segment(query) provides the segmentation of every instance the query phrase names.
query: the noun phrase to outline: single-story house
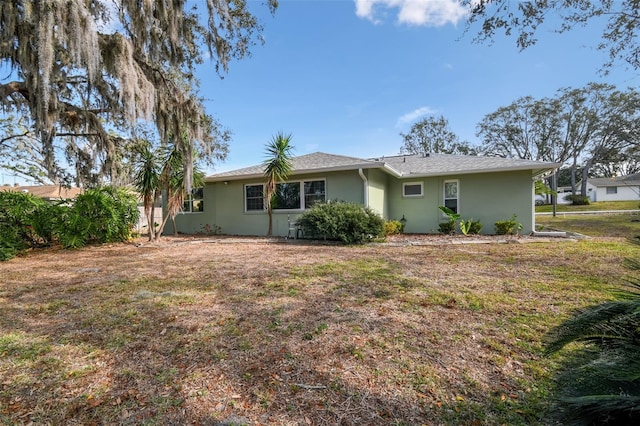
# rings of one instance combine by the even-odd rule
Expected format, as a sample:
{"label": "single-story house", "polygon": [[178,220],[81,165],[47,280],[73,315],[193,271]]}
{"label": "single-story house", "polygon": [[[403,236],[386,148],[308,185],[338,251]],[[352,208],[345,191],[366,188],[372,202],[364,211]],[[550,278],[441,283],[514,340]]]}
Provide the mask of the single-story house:
{"label": "single-story house", "polygon": [[[530,233],[535,229],[534,194],[534,179],[557,168],[559,164],[516,159],[439,154],[421,155],[403,155],[366,159],[317,152],[292,158],[292,171],[287,181],[278,184],[273,217],[273,235],[288,236],[291,222],[316,202],[346,201],[368,206],[387,220],[406,220],[405,233],[438,233],[438,224],[446,219],[438,207],[444,205],[461,214],[462,218],[479,220],[483,225],[483,233],[493,234],[495,222],[509,219],[515,214],[523,226],[522,233]],[[185,203],[185,211],[176,217],[176,225],[180,233],[192,234],[214,229],[229,235],[265,235],[268,227],[268,216],[265,209],[264,190],[264,164],[207,176],[205,187],[195,189]],[[166,233],[173,233],[172,225],[168,222]]]}
{"label": "single-story house", "polygon": [[609,178],[591,178],[587,179],[587,194],[591,201],[627,201],[640,200],[640,173],[625,176]]}

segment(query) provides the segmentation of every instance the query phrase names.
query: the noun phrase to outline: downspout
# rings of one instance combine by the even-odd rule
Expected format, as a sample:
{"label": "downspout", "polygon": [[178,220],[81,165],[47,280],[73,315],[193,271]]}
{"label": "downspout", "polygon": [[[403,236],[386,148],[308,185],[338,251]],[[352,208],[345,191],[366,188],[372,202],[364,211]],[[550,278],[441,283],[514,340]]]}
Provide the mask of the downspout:
{"label": "downspout", "polygon": [[365,207],[369,207],[368,186],[368,181],[366,177],[363,172],[363,168],[358,168],[358,172],[363,181],[364,193],[364,205]]}

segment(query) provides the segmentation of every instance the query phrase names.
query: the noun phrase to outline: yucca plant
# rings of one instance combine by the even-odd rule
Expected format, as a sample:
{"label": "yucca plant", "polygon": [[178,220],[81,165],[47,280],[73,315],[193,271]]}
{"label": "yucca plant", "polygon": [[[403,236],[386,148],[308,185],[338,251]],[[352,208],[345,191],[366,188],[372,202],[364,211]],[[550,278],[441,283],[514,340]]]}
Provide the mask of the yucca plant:
{"label": "yucca plant", "polygon": [[[568,422],[575,424],[640,424],[640,281],[636,275],[630,279],[626,288],[619,292],[617,300],[586,308],[561,324],[550,333],[550,341],[547,347],[547,354],[556,353],[572,343],[578,343],[582,345],[570,358],[575,365],[561,374],[570,380],[563,380],[559,390],[559,404]],[[627,267],[636,272],[640,270],[640,262],[636,259],[628,259],[625,263]],[[640,245],[640,236],[630,240],[634,245]]]}

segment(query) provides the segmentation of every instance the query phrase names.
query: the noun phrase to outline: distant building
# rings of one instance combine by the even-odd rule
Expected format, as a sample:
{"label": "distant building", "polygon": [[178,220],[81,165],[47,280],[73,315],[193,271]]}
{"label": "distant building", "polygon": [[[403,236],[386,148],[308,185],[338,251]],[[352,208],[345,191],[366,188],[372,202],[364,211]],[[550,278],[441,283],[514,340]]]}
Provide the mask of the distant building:
{"label": "distant building", "polygon": [[629,201],[640,200],[640,173],[630,175],[610,178],[593,178],[587,179],[587,193],[591,201]]}
{"label": "distant building", "polygon": [[46,200],[51,201],[66,199],[74,199],[83,192],[83,189],[74,187],[70,188],[66,188],[58,185],[46,185],[24,186],[17,185],[11,186],[5,185],[7,186],[0,186],[0,191],[5,191],[28,193]]}

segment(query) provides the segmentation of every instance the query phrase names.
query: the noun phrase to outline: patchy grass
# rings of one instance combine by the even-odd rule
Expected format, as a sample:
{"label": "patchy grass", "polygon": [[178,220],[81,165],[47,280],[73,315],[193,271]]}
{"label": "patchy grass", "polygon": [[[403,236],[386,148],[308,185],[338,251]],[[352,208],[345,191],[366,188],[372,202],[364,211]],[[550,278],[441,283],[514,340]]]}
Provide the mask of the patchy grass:
{"label": "patchy grass", "polygon": [[272,244],[262,240],[246,242],[167,239],[160,245],[109,245],[74,251],[40,251],[1,264],[0,311],[0,424],[171,424],[382,425],[448,424],[497,425],[554,424],[549,401],[558,359],[541,357],[546,332],[580,307],[611,299],[624,258],[639,254],[620,237],[574,242],[542,242],[526,244],[424,245],[346,247],[306,244]]}
{"label": "patchy grass", "polygon": [[549,216],[536,216],[536,227],[544,229],[551,229],[575,232],[588,236],[599,237],[629,237],[640,234],[640,215],[628,215],[624,214],[614,215],[568,215],[560,214],[555,217]]}
{"label": "patchy grass", "polygon": [[[636,210],[640,209],[640,200],[635,200],[633,201],[608,201],[594,202],[587,205],[582,205],[558,204],[556,210],[558,212],[592,211],[630,210]],[[553,205],[542,205],[535,208],[536,212],[553,212]]]}

